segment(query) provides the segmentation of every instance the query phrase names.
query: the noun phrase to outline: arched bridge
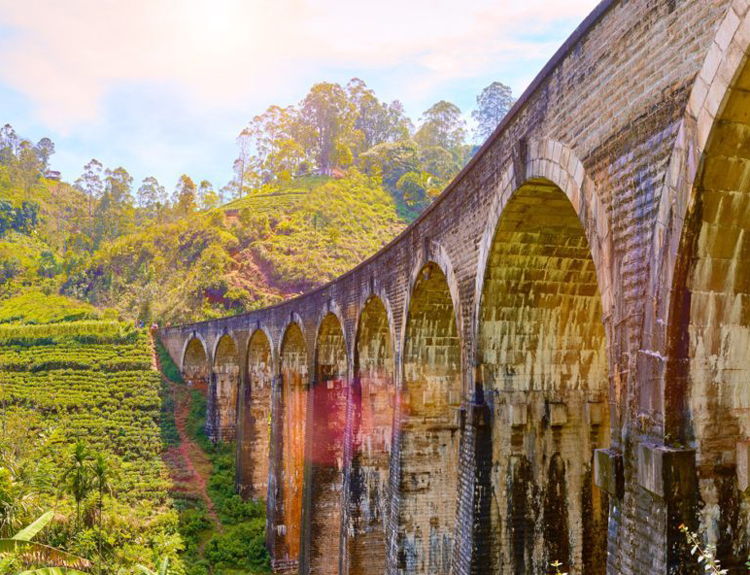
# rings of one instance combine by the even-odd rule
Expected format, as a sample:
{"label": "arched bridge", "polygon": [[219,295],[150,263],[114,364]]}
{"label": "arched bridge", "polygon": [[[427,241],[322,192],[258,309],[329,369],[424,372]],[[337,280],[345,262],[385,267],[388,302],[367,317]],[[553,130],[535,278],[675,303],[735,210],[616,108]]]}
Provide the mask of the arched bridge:
{"label": "arched bridge", "polygon": [[267,500],[268,542],[277,571],[328,575],[545,573],[554,559],[569,573],[600,574],[688,573],[694,561],[677,526],[685,522],[716,546],[724,567],[739,571],[750,553],[748,479],[750,441],[750,18],[747,0],[608,0],[601,3],[557,53],[466,168],[422,216],[380,253],[330,284],[284,304],[243,315],[160,330],[160,336],[189,381],[208,390],[208,431],[217,440],[237,439],[237,487],[243,495]]}

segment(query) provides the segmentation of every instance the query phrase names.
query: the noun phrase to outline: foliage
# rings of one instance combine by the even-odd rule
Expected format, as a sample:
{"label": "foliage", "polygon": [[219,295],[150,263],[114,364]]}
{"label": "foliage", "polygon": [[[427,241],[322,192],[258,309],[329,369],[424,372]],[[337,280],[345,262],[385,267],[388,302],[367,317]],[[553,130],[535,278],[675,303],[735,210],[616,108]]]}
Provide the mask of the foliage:
{"label": "foliage", "polygon": [[715,575],[724,575],[730,572],[726,569],[722,569],[720,562],[716,557],[716,547],[710,544],[702,544],[697,533],[691,532],[686,525],[682,524],[678,528],[682,532],[691,548],[690,552],[692,556],[697,556],[698,563],[703,565],[705,572]]}
{"label": "foliage", "polygon": [[169,353],[158,337],[154,337],[154,342],[155,348],[158,356],[162,374],[163,374],[171,381],[179,384],[184,383],[179,369],[172,359]]}
{"label": "foliage", "polygon": [[87,321],[30,326],[2,326],[5,344],[0,351],[0,401],[4,410],[4,432],[0,445],[0,499],[25,503],[0,507],[9,526],[27,520],[43,507],[55,506],[57,520],[42,543],[89,559],[101,554],[105,570],[133,572],[137,563],[154,566],[156,560],[169,555],[173,573],[183,573],[179,555],[184,546],[178,531],[178,518],[168,494],[170,483],[161,457],[162,445],[159,426],[161,378],[151,368],[151,351],[148,333],[117,322]]}
{"label": "foliage", "polygon": [[[225,528],[224,532],[214,533],[206,543],[204,555],[209,567],[240,569],[252,574],[270,573],[270,559],[265,546],[265,510],[261,501],[244,501],[235,492],[235,446],[231,444],[213,444],[205,434],[205,417],[206,399],[199,391],[191,390],[191,408],[188,414],[187,425],[188,433],[208,455],[212,465],[212,473],[208,483],[208,493],[217,511],[222,524]],[[191,509],[182,512],[180,518],[180,531],[190,547],[191,541],[195,543],[211,524],[205,514],[205,509]]]}
{"label": "foliage", "polygon": [[480,140],[485,140],[491,135],[500,122],[510,110],[515,102],[510,87],[500,82],[493,82],[483,90],[477,98],[477,108],[472,113],[472,117],[476,122],[475,137]]}
{"label": "foliage", "polygon": [[[52,521],[54,514],[48,511],[33,522],[10,538],[0,539],[0,559],[3,563],[0,567],[18,564],[28,567],[32,567],[41,563],[53,564],[57,567],[74,568],[89,568],[92,564],[85,559],[47,545],[30,541]],[[40,568],[49,571],[51,567]],[[72,571],[66,569],[67,574]]]}

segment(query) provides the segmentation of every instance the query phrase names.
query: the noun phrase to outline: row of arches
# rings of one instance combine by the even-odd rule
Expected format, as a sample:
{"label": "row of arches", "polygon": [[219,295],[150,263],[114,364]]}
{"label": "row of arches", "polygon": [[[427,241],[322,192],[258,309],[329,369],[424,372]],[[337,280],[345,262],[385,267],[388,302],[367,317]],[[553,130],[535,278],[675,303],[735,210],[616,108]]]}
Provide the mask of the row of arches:
{"label": "row of arches", "polygon": [[[414,278],[406,314],[400,363],[386,302],[375,294],[365,301],[357,324],[350,374],[344,330],[338,316],[330,311],[319,321],[312,366],[308,366],[307,346],[300,320],[292,321],[281,336],[277,374],[272,373],[272,345],[263,330],[253,332],[248,353],[248,381],[239,407],[247,423],[240,423],[240,466],[269,453],[273,441],[271,543],[276,561],[290,563],[300,558],[313,574],[355,573],[364,575],[385,573],[389,555],[401,573],[447,575],[451,570],[457,513],[465,400],[483,402],[488,406],[489,423],[479,443],[486,452],[477,505],[486,520],[486,559],[491,573],[524,573],[542,570],[552,559],[579,573],[602,573],[605,567],[608,502],[592,482],[592,450],[609,445],[608,369],[600,283],[585,230],[568,196],[548,179],[534,178],[524,183],[507,199],[489,247],[481,294],[474,390],[465,390],[461,331],[455,292],[442,261],[428,261]],[[215,354],[217,399],[224,374],[237,374],[238,364],[229,360],[231,348],[220,341]],[[261,496],[268,467],[250,465],[252,478],[245,488],[245,495]],[[196,373],[195,340],[188,343],[183,370]],[[389,554],[390,536],[396,549]]]}

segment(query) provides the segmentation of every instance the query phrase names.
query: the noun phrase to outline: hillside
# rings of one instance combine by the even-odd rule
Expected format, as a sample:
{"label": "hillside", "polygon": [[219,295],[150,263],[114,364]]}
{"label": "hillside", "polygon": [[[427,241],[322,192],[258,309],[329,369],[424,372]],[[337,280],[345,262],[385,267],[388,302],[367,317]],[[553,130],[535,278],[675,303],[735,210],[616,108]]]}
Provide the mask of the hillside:
{"label": "hillside", "polygon": [[[113,566],[132,569],[137,562],[153,566],[161,554],[168,553],[179,569],[178,550],[183,546],[177,530],[178,520],[168,496],[169,478],[161,458],[162,446],[159,423],[161,379],[152,368],[150,340],[145,330],[135,331],[116,321],[80,321],[50,325],[7,325],[0,327],[0,398],[3,408],[3,433],[0,442],[0,498],[9,496],[15,511],[0,511],[0,530],[18,528],[46,510],[55,510],[55,521],[39,541],[60,546],[77,555],[91,557],[101,542],[105,559]],[[95,465],[97,454],[104,459],[109,485],[104,491],[99,514],[99,500],[93,479],[76,485],[88,488],[77,491],[69,471],[75,463],[76,441],[84,455],[79,454],[85,474]]]}
{"label": "hillside", "polygon": [[379,186],[364,176],[353,174],[345,179],[310,178],[284,186],[266,186],[256,193],[218,208],[170,223],[151,225],[102,245],[85,265],[70,274],[62,286],[63,293],[83,299],[97,306],[116,309],[120,315],[146,321],[173,322],[190,321],[263,307],[327,282],[377,251],[404,227],[397,214],[394,200]]}

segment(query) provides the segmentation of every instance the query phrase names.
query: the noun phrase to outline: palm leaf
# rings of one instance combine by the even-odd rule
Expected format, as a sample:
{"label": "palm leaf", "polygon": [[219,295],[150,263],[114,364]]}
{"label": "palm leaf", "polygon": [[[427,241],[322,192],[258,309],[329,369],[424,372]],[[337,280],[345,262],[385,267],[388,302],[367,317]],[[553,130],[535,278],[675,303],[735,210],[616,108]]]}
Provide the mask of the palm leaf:
{"label": "palm leaf", "polygon": [[85,559],[49,546],[44,545],[39,543],[14,539],[0,539],[0,557],[7,554],[13,554],[22,562],[28,564],[43,562],[48,562],[60,567],[79,568],[85,569],[91,567],[91,563]]}
{"label": "palm leaf", "polygon": [[53,517],[53,511],[48,511],[31,524],[14,535],[12,539],[24,541],[29,541],[34,537],[45,527],[49,524]]}

